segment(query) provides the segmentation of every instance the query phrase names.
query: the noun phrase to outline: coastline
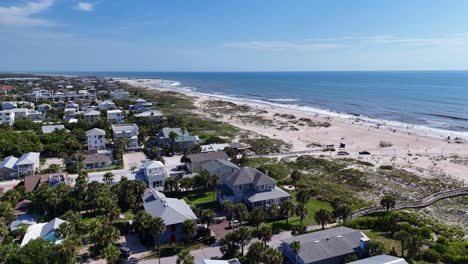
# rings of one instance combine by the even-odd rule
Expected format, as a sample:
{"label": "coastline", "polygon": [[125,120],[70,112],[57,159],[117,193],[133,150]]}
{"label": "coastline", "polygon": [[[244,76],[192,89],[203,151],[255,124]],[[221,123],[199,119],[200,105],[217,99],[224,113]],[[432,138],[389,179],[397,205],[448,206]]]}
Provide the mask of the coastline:
{"label": "coastline", "polygon": [[[247,106],[260,112],[261,118],[271,121],[273,125],[258,124],[254,122],[247,122],[235,115],[215,116],[220,121],[227,122],[242,129],[273,138],[281,139],[292,144],[292,151],[299,151],[309,149],[311,145],[319,143],[324,145],[329,144],[339,145],[341,143],[346,143],[346,151],[350,153],[348,157],[370,162],[378,166],[383,165],[391,165],[408,170],[424,177],[431,177],[448,176],[468,183],[468,176],[465,172],[468,168],[468,142],[462,139],[455,141],[455,137],[468,138],[468,132],[449,131],[433,128],[407,124],[391,121],[377,120],[365,117],[307,107],[296,106],[251,99],[235,98],[217,94],[209,95],[195,92],[189,89],[177,88],[178,82],[159,79],[113,78],[137,87],[179,92],[194,97],[197,113],[211,117],[206,106],[206,102],[219,100]],[[292,122],[279,115],[292,115],[296,119],[310,119],[314,122],[329,122],[331,127],[304,127],[293,125],[294,130],[282,129],[275,125],[279,123]],[[378,146],[382,141],[391,142],[392,146],[383,148]],[[372,155],[367,156],[359,155],[359,151],[369,151]],[[451,140],[446,140],[449,135]]]}

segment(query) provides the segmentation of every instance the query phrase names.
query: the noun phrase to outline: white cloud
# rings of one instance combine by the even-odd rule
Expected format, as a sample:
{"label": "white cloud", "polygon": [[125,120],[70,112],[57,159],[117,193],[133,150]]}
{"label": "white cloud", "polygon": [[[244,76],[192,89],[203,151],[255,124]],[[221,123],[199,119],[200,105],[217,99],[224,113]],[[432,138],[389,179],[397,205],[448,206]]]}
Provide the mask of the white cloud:
{"label": "white cloud", "polygon": [[435,46],[458,45],[463,45],[468,44],[468,33],[459,33],[455,34],[441,36],[427,37],[404,37],[392,35],[379,35],[367,38],[373,43],[378,44],[398,44],[403,45],[426,46]]}
{"label": "white cloud", "polygon": [[32,26],[37,26],[52,25],[53,23],[45,19],[31,17],[34,15],[38,14],[47,10],[54,4],[54,0],[39,0],[34,2],[28,2],[24,5],[12,6],[5,7],[0,5],[0,24],[9,25]]}
{"label": "white cloud", "polygon": [[254,49],[271,50],[275,51],[286,50],[312,50],[331,49],[340,48],[344,46],[344,45],[336,43],[298,43],[290,42],[268,41],[253,41],[249,42],[235,42],[225,43],[223,47],[239,48]]}
{"label": "white cloud", "polygon": [[77,9],[83,11],[89,12],[94,10],[94,5],[92,3],[86,2],[79,2],[77,5]]}

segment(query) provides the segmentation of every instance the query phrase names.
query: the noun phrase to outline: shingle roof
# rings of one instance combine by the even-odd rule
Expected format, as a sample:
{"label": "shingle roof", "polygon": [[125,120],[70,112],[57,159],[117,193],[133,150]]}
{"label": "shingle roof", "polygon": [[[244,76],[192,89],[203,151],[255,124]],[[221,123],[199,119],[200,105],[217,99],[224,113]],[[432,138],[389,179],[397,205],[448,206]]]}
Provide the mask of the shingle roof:
{"label": "shingle roof", "polygon": [[147,190],[143,196],[144,206],[145,211],[154,217],[160,217],[163,219],[166,226],[174,224],[183,223],[184,221],[189,219],[196,220],[197,218],[196,216],[185,201],[181,199],[170,198],[166,198],[165,195],[156,190],[152,189],[151,190]]}
{"label": "shingle roof", "polygon": [[349,264],[397,264],[408,264],[405,259],[397,257],[386,255],[377,255],[379,256],[375,256],[363,259],[357,261],[349,262]]}
{"label": "shingle roof", "polygon": [[65,129],[65,126],[63,125],[46,125],[42,126],[42,132],[43,134],[47,134],[52,133],[57,130]]}
{"label": "shingle roof", "polygon": [[212,160],[207,162],[202,165],[202,168],[206,170],[211,173],[217,170],[222,167],[229,167],[233,169],[240,170],[240,169],[238,166],[231,162],[227,160],[221,159],[215,159],[217,160]]}
{"label": "shingle roof", "polygon": [[86,132],[86,136],[93,135],[104,135],[106,134],[104,130],[102,129],[96,128],[92,128],[94,129],[91,129]]}
{"label": "shingle roof", "polygon": [[151,111],[147,111],[137,114],[135,114],[135,117],[149,117],[154,116],[158,117],[163,116],[163,113],[161,111],[153,110],[149,110]]}
{"label": "shingle roof", "polygon": [[266,184],[276,185],[276,181],[263,173],[255,169],[248,167],[244,167],[239,171],[237,171],[230,175],[225,176],[222,180],[223,182],[227,183],[232,186],[234,186],[244,184],[249,184],[251,183],[255,185],[268,185]]}
{"label": "shingle roof", "polygon": [[182,133],[181,128],[170,128],[166,127],[161,130],[163,135],[165,138],[169,138],[169,134],[172,132],[176,133],[179,136],[189,136],[189,132],[187,131],[184,132],[186,133]]}
{"label": "shingle roof", "polygon": [[134,129],[138,129],[138,126],[135,124],[116,124],[111,126],[113,131],[129,131]]}
{"label": "shingle roof", "polygon": [[94,116],[98,115],[99,117],[100,113],[99,111],[91,110],[86,112],[85,111],[84,116]]}
{"label": "shingle roof", "polygon": [[164,167],[164,164],[162,162],[158,161],[150,160],[152,161],[146,161],[143,165],[143,166],[145,169],[158,168]]}
{"label": "shingle roof", "polygon": [[226,160],[228,159],[228,155],[223,151],[220,151],[216,152],[211,152],[205,153],[191,154],[187,155],[188,161],[189,159],[192,163],[197,162],[212,161],[210,160],[222,159]]}
{"label": "shingle roof", "polygon": [[290,197],[290,194],[286,192],[278,187],[274,186],[276,187],[268,191],[264,191],[258,192],[253,191],[252,193],[248,193],[246,196],[251,203],[273,199],[285,198]]}
{"label": "shingle roof", "polygon": [[34,162],[39,161],[40,157],[40,153],[34,152],[30,152],[22,155],[16,164],[17,165],[26,165],[36,163]]}
{"label": "shingle roof", "polygon": [[84,163],[87,164],[92,163],[96,163],[107,162],[111,161],[111,157],[107,155],[103,154],[86,154],[85,157]]}
{"label": "shingle roof", "polygon": [[300,241],[301,247],[299,255],[305,263],[312,263],[318,261],[346,255],[357,252],[359,252],[360,238],[367,238],[365,235],[358,231],[347,227],[339,227],[330,229],[306,234],[282,240],[284,243],[288,245],[294,241]]}

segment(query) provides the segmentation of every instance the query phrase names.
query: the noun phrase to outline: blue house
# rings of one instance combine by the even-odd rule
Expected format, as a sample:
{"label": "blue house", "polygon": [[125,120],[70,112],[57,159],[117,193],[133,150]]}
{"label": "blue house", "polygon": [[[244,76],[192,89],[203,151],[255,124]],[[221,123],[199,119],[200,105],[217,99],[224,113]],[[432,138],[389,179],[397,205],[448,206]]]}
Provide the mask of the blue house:
{"label": "blue house", "polygon": [[186,237],[183,232],[183,221],[190,220],[196,221],[197,217],[193,212],[188,204],[183,199],[168,198],[162,193],[154,189],[149,189],[143,194],[144,210],[153,217],[159,217],[163,219],[166,226],[165,232],[160,236],[160,240],[162,243],[167,242],[173,242],[182,240]]}

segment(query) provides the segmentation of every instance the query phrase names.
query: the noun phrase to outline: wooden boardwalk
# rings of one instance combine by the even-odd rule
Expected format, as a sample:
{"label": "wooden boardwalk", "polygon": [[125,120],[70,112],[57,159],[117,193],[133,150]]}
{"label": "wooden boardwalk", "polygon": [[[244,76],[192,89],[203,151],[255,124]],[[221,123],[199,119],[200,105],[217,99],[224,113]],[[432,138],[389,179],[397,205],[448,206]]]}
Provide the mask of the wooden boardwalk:
{"label": "wooden boardwalk", "polygon": [[[396,203],[393,209],[399,210],[409,208],[423,208],[428,206],[438,201],[445,199],[459,196],[464,195],[468,195],[468,187],[461,188],[435,193],[422,199],[417,201],[400,201]],[[387,210],[382,206],[374,206],[365,208],[352,212],[348,219],[351,220],[372,213],[383,212]]]}

